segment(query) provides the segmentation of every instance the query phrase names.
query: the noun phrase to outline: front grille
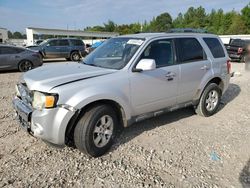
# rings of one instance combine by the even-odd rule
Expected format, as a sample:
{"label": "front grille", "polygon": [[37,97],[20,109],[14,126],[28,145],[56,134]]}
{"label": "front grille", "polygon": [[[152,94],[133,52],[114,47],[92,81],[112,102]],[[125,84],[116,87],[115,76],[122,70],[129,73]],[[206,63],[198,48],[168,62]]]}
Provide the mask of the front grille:
{"label": "front grille", "polygon": [[33,92],[29,90],[26,84],[21,83],[17,85],[20,95],[21,100],[27,104],[31,106],[32,106]]}

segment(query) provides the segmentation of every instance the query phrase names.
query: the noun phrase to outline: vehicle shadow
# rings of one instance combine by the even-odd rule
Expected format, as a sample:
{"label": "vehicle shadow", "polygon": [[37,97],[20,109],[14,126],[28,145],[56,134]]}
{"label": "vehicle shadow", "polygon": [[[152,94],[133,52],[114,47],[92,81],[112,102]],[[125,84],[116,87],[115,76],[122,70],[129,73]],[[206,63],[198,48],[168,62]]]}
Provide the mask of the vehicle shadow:
{"label": "vehicle shadow", "polygon": [[[152,130],[163,125],[166,126],[171,123],[176,122],[181,119],[182,119],[195,115],[195,112],[192,106],[187,108],[179,109],[179,110],[167,113],[160,116],[156,117],[137,123],[134,124],[127,128],[125,128],[117,139],[114,146],[111,150],[113,150],[117,149],[120,145],[124,144],[129,141],[143,133],[143,132]],[[222,99],[223,103],[224,104],[220,105],[219,110],[222,110],[225,106],[236,98],[239,94],[241,90],[239,86],[235,84],[230,84],[228,89]]]}
{"label": "vehicle shadow", "polygon": [[15,73],[23,73],[17,70],[0,70],[0,74],[4,74]]}
{"label": "vehicle shadow", "polygon": [[218,111],[222,110],[224,107],[232,101],[240,94],[241,90],[241,89],[238,85],[230,83],[228,88],[227,90],[222,97],[221,101],[221,105],[219,107]]}
{"label": "vehicle shadow", "polygon": [[250,186],[250,159],[249,159],[246,165],[242,170],[239,177],[239,181],[241,182],[243,188],[249,188]]}
{"label": "vehicle shadow", "polygon": [[62,62],[66,62],[68,61],[64,58],[59,58],[61,59],[43,59],[43,63],[55,63]]}
{"label": "vehicle shadow", "polygon": [[134,124],[124,129],[123,130],[119,137],[117,139],[114,146],[115,147],[110,150],[114,150],[117,148],[121,145],[124,144],[129,141],[143,133],[143,132],[152,130],[158,127],[169,124],[175,122],[176,122],[181,119],[182,119],[195,115],[195,113],[192,107],[188,107],[190,108],[185,108],[181,109],[161,115],[157,117],[151,118],[141,122],[137,123]]}

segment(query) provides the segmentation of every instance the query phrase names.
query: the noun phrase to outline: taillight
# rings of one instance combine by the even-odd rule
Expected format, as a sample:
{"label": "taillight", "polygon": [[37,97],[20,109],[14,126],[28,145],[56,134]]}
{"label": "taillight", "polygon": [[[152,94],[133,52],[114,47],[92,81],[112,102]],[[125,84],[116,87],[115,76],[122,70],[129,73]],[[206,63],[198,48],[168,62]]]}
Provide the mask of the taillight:
{"label": "taillight", "polygon": [[243,52],[243,48],[238,48],[238,54],[241,54]]}
{"label": "taillight", "polygon": [[227,60],[227,71],[229,75],[231,72],[231,64],[230,60]]}

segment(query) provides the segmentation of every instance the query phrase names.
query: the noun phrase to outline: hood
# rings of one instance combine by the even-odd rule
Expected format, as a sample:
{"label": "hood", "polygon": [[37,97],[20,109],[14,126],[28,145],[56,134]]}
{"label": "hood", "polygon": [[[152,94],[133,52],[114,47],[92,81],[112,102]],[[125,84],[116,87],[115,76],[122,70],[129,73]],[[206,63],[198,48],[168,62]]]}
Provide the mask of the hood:
{"label": "hood", "polygon": [[49,65],[45,65],[42,67],[31,70],[24,74],[21,80],[26,83],[29,89],[32,90],[36,90],[44,92],[48,92],[52,89],[56,87],[57,87],[74,82],[92,78],[100,76],[102,76],[116,72],[117,70],[108,69],[97,67],[85,65],[84,64],[69,62],[71,63],[64,63]]}
{"label": "hood", "polygon": [[26,48],[30,50],[39,51],[41,49],[40,46],[34,46],[36,45],[32,46],[27,46]]}

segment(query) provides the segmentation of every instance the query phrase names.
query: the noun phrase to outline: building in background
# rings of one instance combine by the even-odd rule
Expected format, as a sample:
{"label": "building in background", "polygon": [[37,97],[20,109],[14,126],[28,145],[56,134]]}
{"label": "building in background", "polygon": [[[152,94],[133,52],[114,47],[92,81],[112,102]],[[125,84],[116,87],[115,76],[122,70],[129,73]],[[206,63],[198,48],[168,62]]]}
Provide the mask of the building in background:
{"label": "building in background", "polygon": [[0,43],[3,43],[7,41],[8,39],[8,30],[4,28],[0,28]]}
{"label": "building in background", "polygon": [[120,33],[110,32],[93,32],[77,30],[70,30],[56,29],[40,28],[28,27],[27,29],[26,27],[27,42],[26,46],[34,45],[35,42],[34,37],[35,34],[40,36],[45,35],[47,35],[57,37],[75,37],[87,39],[88,40],[83,40],[85,43],[86,44],[91,42],[92,45],[95,42],[94,39],[106,39],[120,35],[118,34]]}

